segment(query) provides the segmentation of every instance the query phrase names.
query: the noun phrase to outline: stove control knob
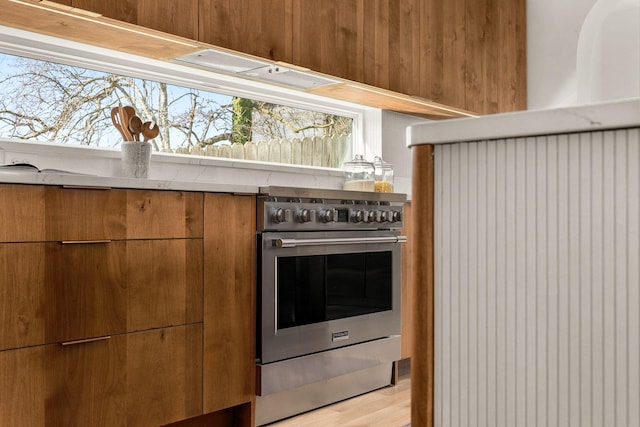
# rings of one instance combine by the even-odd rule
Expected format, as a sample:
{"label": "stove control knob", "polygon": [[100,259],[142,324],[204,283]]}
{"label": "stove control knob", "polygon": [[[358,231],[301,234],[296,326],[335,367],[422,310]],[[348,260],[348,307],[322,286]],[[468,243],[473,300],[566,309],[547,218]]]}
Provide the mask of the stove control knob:
{"label": "stove control knob", "polygon": [[287,222],[290,220],[291,212],[289,209],[280,208],[276,208],[272,210],[272,215],[271,217],[273,222],[277,224],[285,222]]}
{"label": "stove control knob", "polygon": [[310,209],[303,208],[298,210],[296,216],[297,217],[297,221],[301,223],[305,223],[310,222],[312,218],[312,214]]}
{"label": "stove control knob", "polygon": [[351,211],[351,221],[355,223],[360,223],[364,221],[365,219],[365,213],[363,210],[357,209]]}
{"label": "stove control knob", "polygon": [[366,223],[371,223],[376,221],[376,211],[372,210],[365,212],[364,221]]}
{"label": "stove control knob", "polygon": [[392,214],[388,211],[381,211],[380,213],[378,222],[382,223],[384,222],[388,222],[390,219],[390,214]]}
{"label": "stove control knob", "polygon": [[334,209],[325,209],[320,212],[320,221],[326,223],[335,222],[337,217],[336,212]]}
{"label": "stove control knob", "polygon": [[402,213],[399,211],[393,211],[391,221],[394,222],[398,222],[402,221]]}

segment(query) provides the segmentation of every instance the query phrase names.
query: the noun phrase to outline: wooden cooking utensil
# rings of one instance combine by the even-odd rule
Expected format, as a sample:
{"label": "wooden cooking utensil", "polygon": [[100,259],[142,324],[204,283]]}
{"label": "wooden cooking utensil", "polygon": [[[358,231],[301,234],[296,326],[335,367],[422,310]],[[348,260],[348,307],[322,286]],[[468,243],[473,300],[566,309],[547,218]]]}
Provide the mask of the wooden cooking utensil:
{"label": "wooden cooking utensil", "polygon": [[141,129],[142,134],[144,137],[144,142],[148,142],[149,140],[154,138],[158,136],[159,134],[159,128],[155,123],[151,122],[144,122],[142,125],[142,131]]}
{"label": "wooden cooking utensil", "polygon": [[141,119],[136,115],[133,115],[129,117],[128,127],[135,141],[140,141],[140,135],[142,131],[142,127],[143,123]]}
{"label": "wooden cooking utensil", "polygon": [[122,105],[118,105],[118,110],[119,122],[122,129],[122,133],[125,141],[132,141],[133,137],[129,131],[128,126],[129,121],[128,118],[129,118],[127,113]]}
{"label": "wooden cooking utensil", "polygon": [[123,123],[121,122],[121,118],[119,110],[119,107],[114,107],[111,111],[111,116],[112,122],[114,126],[119,132],[124,140],[126,141],[127,139],[127,134],[125,134],[125,130],[123,128]]}

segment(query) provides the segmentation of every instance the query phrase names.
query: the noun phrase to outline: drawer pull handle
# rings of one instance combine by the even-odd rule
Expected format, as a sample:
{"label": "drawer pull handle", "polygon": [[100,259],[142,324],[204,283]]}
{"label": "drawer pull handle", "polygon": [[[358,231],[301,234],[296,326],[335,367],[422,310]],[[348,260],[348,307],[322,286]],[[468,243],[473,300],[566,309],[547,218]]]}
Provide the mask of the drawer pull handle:
{"label": "drawer pull handle", "polygon": [[107,340],[111,338],[111,336],[104,336],[100,337],[90,338],[85,339],[70,341],[62,342],[61,345],[63,346],[67,346],[86,343]]}
{"label": "drawer pull handle", "polygon": [[64,189],[76,189],[97,190],[110,190],[113,188],[111,187],[100,186],[80,185],[72,185],[66,184],[68,185],[62,185],[63,190]]}
{"label": "drawer pull handle", "polygon": [[104,240],[92,240],[64,241],[60,242],[63,244],[98,244],[111,243],[112,241],[108,239]]}

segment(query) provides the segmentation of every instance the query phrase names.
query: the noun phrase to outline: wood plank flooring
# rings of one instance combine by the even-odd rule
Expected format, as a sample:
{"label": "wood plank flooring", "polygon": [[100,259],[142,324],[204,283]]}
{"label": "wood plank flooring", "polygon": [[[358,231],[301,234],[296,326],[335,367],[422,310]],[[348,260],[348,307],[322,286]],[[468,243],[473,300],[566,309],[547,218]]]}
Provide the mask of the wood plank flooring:
{"label": "wood plank flooring", "polygon": [[402,427],[408,425],[411,417],[410,376],[402,375],[396,386],[388,387],[343,401],[269,425],[271,427]]}

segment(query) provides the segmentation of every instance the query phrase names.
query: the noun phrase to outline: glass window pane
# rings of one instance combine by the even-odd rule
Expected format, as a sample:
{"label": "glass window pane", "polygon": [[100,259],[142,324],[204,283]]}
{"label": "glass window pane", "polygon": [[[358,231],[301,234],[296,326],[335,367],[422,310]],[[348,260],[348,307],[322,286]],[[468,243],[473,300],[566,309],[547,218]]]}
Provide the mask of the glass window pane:
{"label": "glass window pane", "polygon": [[123,139],[112,123],[112,110],[120,105],[133,107],[142,121],[156,123],[160,130],[159,135],[150,141],[158,152],[240,159],[324,167],[339,167],[343,161],[351,157],[351,147],[337,142],[350,139],[353,132],[354,119],[318,111],[314,111],[148,80],[0,53],[0,137],[45,142],[117,148]]}

